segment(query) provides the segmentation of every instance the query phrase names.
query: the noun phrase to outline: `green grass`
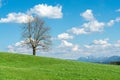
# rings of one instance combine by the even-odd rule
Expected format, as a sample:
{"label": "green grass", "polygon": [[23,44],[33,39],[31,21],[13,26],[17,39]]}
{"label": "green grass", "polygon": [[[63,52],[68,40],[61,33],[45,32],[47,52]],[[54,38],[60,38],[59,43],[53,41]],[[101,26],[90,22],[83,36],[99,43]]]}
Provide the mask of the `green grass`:
{"label": "green grass", "polygon": [[120,80],[120,66],[108,65],[99,64],[91,63],[78,62],[76,61],[63,60],[51,58],[39,57],[27,55],[14,54],[6,53],[1,52],[0,55],[0,80]]}

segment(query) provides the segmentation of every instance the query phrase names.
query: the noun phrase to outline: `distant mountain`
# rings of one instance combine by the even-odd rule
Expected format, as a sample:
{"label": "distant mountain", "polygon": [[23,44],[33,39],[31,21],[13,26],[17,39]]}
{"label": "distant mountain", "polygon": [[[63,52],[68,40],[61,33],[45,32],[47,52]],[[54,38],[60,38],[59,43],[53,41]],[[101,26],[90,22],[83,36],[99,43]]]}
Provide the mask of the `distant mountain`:
{"label": "distant mountain", "polygon": [[105,63],[116,62],[120,62],[120,56],[111,56],[113,57],[109,57],[104,60]]}
{"label": "distant mountain", "polygon": [[106,57],[97,57],[89,56],[87,57],[81,57],[77,59],[78,61],[89,62],[104,63],[108,63],[118,61],[120,61],[120,56],[116,56]]}

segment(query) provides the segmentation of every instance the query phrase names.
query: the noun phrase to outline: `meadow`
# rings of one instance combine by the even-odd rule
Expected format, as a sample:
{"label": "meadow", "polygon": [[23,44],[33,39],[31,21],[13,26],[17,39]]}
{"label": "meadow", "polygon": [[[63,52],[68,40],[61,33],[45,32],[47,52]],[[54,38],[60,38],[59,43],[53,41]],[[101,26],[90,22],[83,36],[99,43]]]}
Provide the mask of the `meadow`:
{"label": "meadow", "polygon": [[2,52],[0,52],[0,80],[120,80],[120,66],[112,65],[101,64],[93,63],[81,62],[69,60],[65,60],[52,58],[43,57],[28,55],[17,54]]}

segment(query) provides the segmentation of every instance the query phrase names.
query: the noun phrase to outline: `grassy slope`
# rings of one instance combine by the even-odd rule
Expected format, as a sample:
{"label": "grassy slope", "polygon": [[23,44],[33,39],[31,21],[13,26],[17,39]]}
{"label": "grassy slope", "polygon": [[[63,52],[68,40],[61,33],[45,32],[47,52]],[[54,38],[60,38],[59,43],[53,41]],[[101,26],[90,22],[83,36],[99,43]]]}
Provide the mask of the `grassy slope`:
{"label": "grassy slope", "polygon": [[10,54],[0,53],[0,80],[120,80],[120,66],[105,65],[99,64],[87,63],[72,61],[49,58],[39,57],[25,55],[15,54]]}

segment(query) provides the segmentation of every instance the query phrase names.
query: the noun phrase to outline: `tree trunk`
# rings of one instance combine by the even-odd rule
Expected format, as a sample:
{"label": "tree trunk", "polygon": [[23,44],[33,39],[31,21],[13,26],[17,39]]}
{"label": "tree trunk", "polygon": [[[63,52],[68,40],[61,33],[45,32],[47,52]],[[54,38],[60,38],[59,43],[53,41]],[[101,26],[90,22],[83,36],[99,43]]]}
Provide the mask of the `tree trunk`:
{"label": "tree trunk", "polygon": [[33,47],[33,54],[35,57],[36,53],[36,49],[37,48]]}

